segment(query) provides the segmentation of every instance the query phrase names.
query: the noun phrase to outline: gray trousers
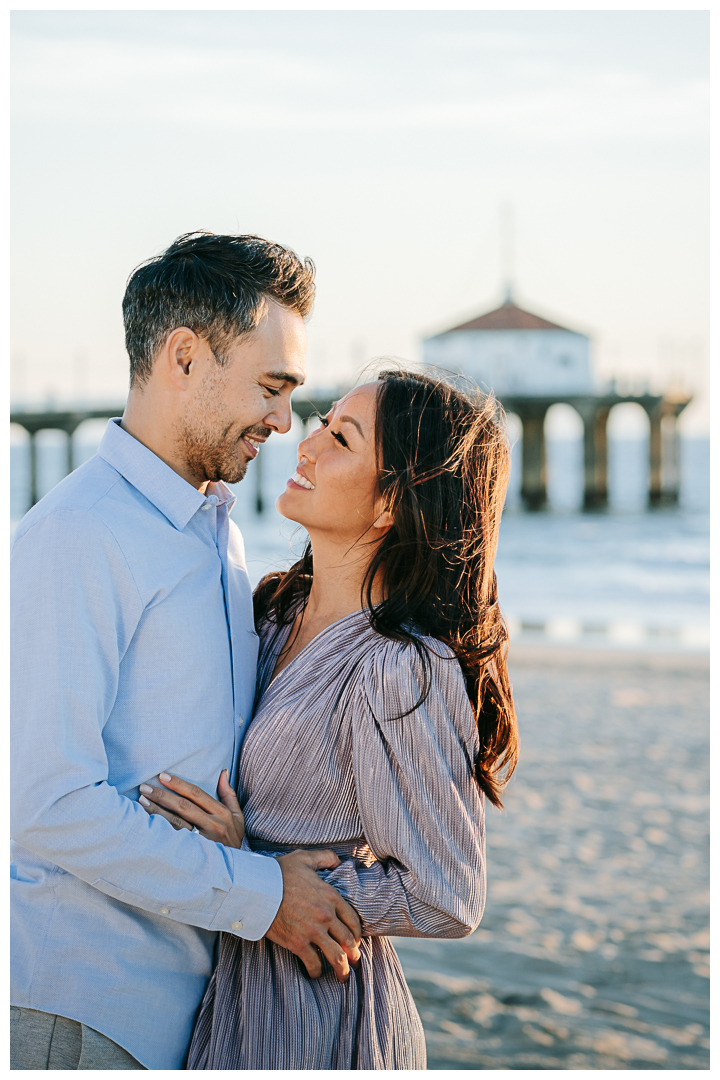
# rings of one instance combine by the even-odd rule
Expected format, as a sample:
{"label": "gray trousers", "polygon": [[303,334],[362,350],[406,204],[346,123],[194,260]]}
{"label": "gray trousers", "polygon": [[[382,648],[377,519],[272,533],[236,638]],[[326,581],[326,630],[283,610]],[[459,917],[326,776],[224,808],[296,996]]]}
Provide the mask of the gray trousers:
{"label": "gray trousers", "polygon": [[125,1050],[107,1037],[87,1026],[64,1017],[26,1008],[10,1007],[11,1047],[11,1070],[107,1070],[146,1069]]}

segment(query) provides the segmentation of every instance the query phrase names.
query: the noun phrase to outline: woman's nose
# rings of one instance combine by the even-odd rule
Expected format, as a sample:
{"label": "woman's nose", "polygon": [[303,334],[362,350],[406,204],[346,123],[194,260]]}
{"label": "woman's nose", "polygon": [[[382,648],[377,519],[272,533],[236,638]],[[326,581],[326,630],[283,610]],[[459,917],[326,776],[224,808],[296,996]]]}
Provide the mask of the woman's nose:
{"label": "woman's nose", "polygon": [[314,456],[309,451],[308,444],[310,439],[305,439],[299,443],[297,451],[299,461],[306,460],[313,460]]}
{"label": "woman's nose", "polygon": [[317,456],[317,436],[325,430],[321,426],[299,443],[298,448],[298,457],[304,457],[310,461],[314,461]]}

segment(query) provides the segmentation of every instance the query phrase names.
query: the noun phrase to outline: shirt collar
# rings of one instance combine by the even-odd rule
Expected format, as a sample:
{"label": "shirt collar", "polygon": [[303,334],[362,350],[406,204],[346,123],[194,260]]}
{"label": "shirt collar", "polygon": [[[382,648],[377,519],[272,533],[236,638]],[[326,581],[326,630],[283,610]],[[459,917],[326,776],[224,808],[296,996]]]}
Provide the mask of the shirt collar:
{"label": "shirt collar", "polygon": [[235,496],[225,483],[221,481],[208,484],[206,496],[201,493],[150,450],[121,427],[121,418],[112,418],[109,422],[97,453],[154,505],[179,530],[183,530],[200,507],[210,502],[218,506],[227,505],[229,511],[235,503]]}
{"label": "shirt collar", "polygon": [[222,481],[212,482],[212,481],[207,484],[205,491],[205,499],[210,500],[219,507],[228,504],[228,512],[232,507],[236,501],[236,496],[228,486]]}

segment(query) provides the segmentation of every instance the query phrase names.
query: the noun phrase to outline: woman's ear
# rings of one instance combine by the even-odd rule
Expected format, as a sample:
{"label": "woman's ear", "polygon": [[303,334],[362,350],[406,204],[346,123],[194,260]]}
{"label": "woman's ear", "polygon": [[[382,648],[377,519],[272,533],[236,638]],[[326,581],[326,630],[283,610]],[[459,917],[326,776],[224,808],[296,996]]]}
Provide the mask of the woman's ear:
{"label": "woman's ear", "polygon": [[394,523],[393,516],[389,510],[383,510],[373,523],[373,527],[380,529],[389,529]]}

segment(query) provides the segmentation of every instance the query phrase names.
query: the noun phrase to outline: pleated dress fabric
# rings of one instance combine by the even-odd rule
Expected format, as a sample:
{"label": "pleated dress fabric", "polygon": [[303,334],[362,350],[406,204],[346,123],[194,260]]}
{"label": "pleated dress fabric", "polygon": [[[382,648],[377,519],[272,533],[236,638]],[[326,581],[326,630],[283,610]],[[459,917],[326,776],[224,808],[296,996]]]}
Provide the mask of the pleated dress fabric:
{"label": "pleated dress fabric", "polygon": [[469,934],[480,923],[485,897],[484,798],[472,774],[479,748],[477,728],[458,661],[448,646],[427,637],[432,682],[424,703],[417,705],[426,684],[416,647],[389,640],[373,631],[362,611],[328,626],[271,681],[278,655],[291,629],[268,622],[261,626],[257,708],[240,754],[239,793],[245,816],[248,848],[275,856],[300,848],[332,848],[342,860],[339,868],[321,873],[358,911],[362,920],[361,965],[343,985],[323,958],[323,975],[311,980],[296,956],[264,938],[256,942],[222,934],[218,963],[203,1000],[189,1052],[187,1069],[426,1069],[423,1028],[389,936],[456,938]]}

